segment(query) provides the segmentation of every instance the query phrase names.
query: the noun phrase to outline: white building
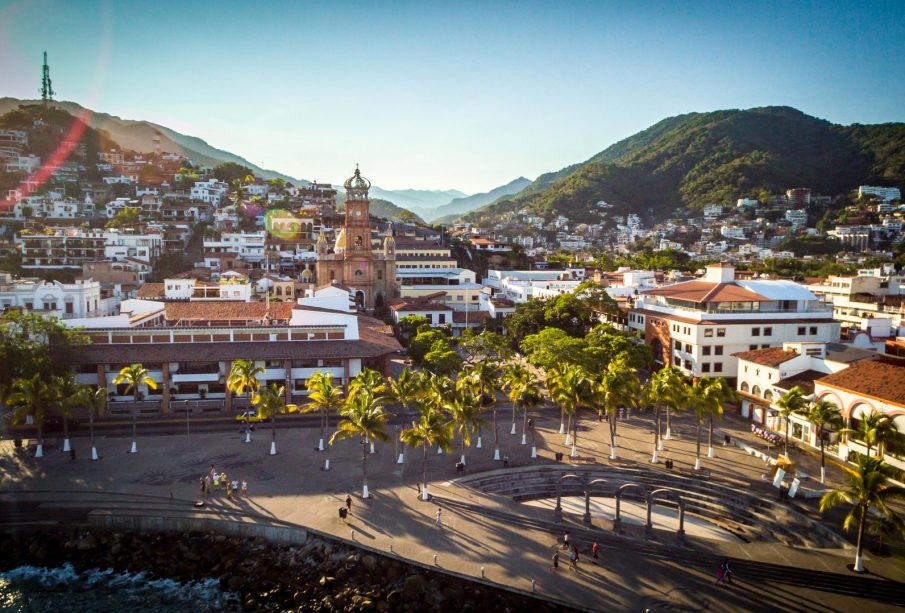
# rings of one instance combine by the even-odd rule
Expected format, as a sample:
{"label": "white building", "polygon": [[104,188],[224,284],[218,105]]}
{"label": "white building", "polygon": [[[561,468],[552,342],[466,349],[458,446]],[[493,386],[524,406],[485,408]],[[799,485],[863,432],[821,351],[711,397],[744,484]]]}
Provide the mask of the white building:
{"label": "white building", "polygon": [[804,287],[791,281],[777,280],[736,280],[734,267],[723,264],[708,266],[702,279],[687,281],[641,292],[629,316],[629,328],[644,333],[645,342],[652,346],[655,360],[672,365],[691,376],[713,376],[736,377],[737,361],[731,354],[781,345],[787,342],[837,342],[840,336],[840,324],[831,318],[831,309]]}
{"label": "white building", "polygon": [[721,234],[724,238],[736,240],[745,240],[745,232],[743,228],[736,226],[727,226],[723,225],[720,230]]}
{"label": "white building", "polygon": [[703,216],[705,221],[713,221],[720,217],[723,213],[723,206],[718,204],[710,204],[704,206],[703,211]]}
{"label": "white building", "polygon": [[112,262],[124,261],[130,258],[146,263],[151,264],[161,256],[163,248],[163,236],[159,234],[135,234],[115,232],[104,232],[106,241],[104,249],[104,259]]}
{"label": "white building", "polygon": [[756,199],[743,198],[739,198],[736,203],[737,208],[755,208],[759,205],[759,201]]}
{"label": "white building", "polygon": [[204,239],[205,266],[211,267],[209,259],[218,259],[216,256],[228,253],[234,253],[241,259],[251,264],[256,264],[264,261],[264,256],[266,237],[266,232],[262,230],[254,232],[224,232],[218,238]]}
{"label": "white building", "polygon": [[230,187],[224,182],[213,179],[205,181],[197,181],[191,189],[190,194],[191,199],[200,201],[211,204],[218,208],[226,194],[227,195]]}
{"label": "white building", "polygon": [[859,186],[858,191],[859,197],[868,196],[876,196],[887,202],[897,200],[901,200],[901,193],[899,188],[893,187],[865,186]]}
{"label": "white building", "polygon": [[61,283],[57,281],[51,282],[28,278],[14,280],[9,273],[0,273],[0,311],[10,308],[15,308],[65,319],[95,317],[106,314],[107,305],[102,301],[100,283],[90,280],[78,280],[70,284]]}
{"label": "white building", "polygon": [[6,172],[18,172],[31,174],[41,167],[41,159],[34,155],[29,155],[27,156],[19,156],[7,159],[6,166]]}
{"label": "white building", "polygon": [[790,209],[785,211],[785,219],[792,225],[793,229],[806,226],[807,224],[807,213],[806,209]]}

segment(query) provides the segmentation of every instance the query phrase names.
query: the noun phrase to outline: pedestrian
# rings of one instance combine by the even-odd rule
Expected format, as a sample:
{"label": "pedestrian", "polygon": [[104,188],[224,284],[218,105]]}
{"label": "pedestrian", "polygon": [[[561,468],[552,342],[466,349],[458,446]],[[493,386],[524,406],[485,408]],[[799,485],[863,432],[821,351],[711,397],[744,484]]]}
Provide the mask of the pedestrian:
{"label": "pedestrian", "polygon": [[721,583],[725,578],[725,573],[724,569],[721,565],[718,569],[716,577],[715,585]]}
{"label": "pedestrian", "polygon": [[247,481],[243,480],[241,484],[242,497],[246,497],[248,494],[248,486]]}
{"label": "pedestrian", "polygon": [[202,475],[200,478],[200,490],[203,495],[206,491],[206,476]]}
{"label": "pedestrian", "polygon": [[564,533],[563,540],[563,549],[569,550],[569,540],[570,536],[568,531]]}
{"label": "pedestrian", "polygon": [[220,475],[220,480],[221,488],[225,489],[228,487],[227,474],[223,471]]}
{"label": "pedestrian", "polygon": [[578,563],[580,558],[579,553],[577,546],[573,546],[573,551],[575,558],[576,568],[577,570]]}
{"label": "pedestrian", "polygon": [[216,473],[215,472],[212,478],[213,488],[215,489],[219,489],[220,487],[220,476]]}
{"label": "pedestrian", "polygon": [[204,485],[204,491],[209,495],[211,491],[211,486],[210,477],[206,475],[203,477]]}
{"label": "pedestrian", "polygon": [[230,483],[230,487],[232,491],[232,496],[237,498],[239,495],[239,483],[237,479],[235,479]]}
{"label": "pedestrian", "polygon": [[351,514],[352,500],[350,495],[347,495],[345,502],[346,507],[349,514]]}
{"label": "pedestrian", "polygon": [[211,482],[213,482],[215,476],[219,473],[217,473],[213,464],[211,464],[209,473],[211,478]]}
{"label": "pedestrian", "polygon": [[436,522],[438,527],[442,527],[442,509],[438,507],[436,515]]}
{"label": "pedestrian", "polygon": [[598,554],[599,550],[599,546],[597,542],[595,541],[592,546],[592,555],[595,562],[599,559]]}
{"label": "pedestrian", "polygon": [[732,584],[732,572],[729,563],[729,559],[727,558],[722,562],[722,567],[724,578],[729,584]]}
{"label": "pedestrian", "polygon": [[226,484],[226,490],[227,496],[228,498],[232,498],[232,491],[231,484],[227,483]]}
{"label": "pedestrian", "polygon": [[559,551],[555,551],[552,557],[552,565],[553,563],[552,569],[554,572],[558,570],[559,558]]}
{"label": "pedestrian", "polygon": [[570,556],[569,569],[572,570],[576,570],[577,568],[577,554],[575,550],[574,549],[570,552]]}

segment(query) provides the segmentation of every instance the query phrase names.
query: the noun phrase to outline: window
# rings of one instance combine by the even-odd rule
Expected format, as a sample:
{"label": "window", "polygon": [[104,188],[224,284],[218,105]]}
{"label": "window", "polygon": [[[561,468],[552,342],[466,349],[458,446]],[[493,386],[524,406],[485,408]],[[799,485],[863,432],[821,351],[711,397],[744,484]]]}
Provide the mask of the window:
{"label": "window", "polygon": [[687,343],[685,345],[685,349],[686,353],[692,353],[692,345]]}
{"label": "window", "polygon": [[717,337],[725,337],[726,333],[726,332],[725,328],[717,328],[716,332]]}
{"label": "window", "polygon": [[702,349],[702,355],[706,356],[710,356],[711,354],[711,347],[709,346],[703,346]]}
{"label": "window", "polygon": [[457,301],[463,301],[464,299],[464,297],[460,295],[457,295],[456,298]]}
{"label": "window", "polygon": [[677,351],[681,351],[682,347],[682,343],[680,341],[676,340],[674,342],[675,350]]}
{"label": "window", "polygon": [[746,382],[742,382],[740,389],[744,392],[748,392],[750,388],[749,389],[749,384]]}
{"label": "window", "polygon": [[714,372],[722,372],[723,370],[723,364],[718,362],[713,365]]}
{"label": "window", "polygon": [[815,336],[816,336],[818,332],[818,328],[815,326],[811,326],[809,330],[810,335]]}
{"label": "window", "polygon": [[710,338],[708,337],[713,337],[713,329],[708,328],[704,330],[704,337]]}
{"label": "window", "polygon": [[445,313],[442,313],[438,314],[438,323],[441,324],[445,324],[446,322],[446,315]]}
{"label": "window", "polygon": [[763,349],[769,348],[771,346],[768,344],[762,344],[761,347]]}
{"label": "window", "polygon": [[748,371],[748,367],[746,364],[744,367],[744,372],[747,373]]}
{"label": "window", "polygon": [[772,327],[765,327],[763,333],[764,336],[772,336]]}
{"label": "window", "polygon": [[751,336],[760,336],[761,330],[759,327],[754,327],[756,328],[752,328],[751,332]]}
{"label": "window", "polygon": [[687,370],[691,370],[692,368],[692,362],[689,360],[685,360],[684,363],[684,368]]}
{"label": "window", "polygon": [[711,372],[711,364],[709,363],[703,363],[702,366],[702,372],[707,373]]}
{"label": "window", "polygon": [[66,303],[65,307],[65,311],[68,315],[73,313],[73,304],[71,303]]}
{"label": "window", "polygon": [[377,278],[378,280],[382,280],[383,278],[383,272],[382,270],[378,270],[377,273]]}
{"label": "window", "polygon": [[679,356],[675,356],[674,359],[674,363],[676,366],[680,366],[681,364],[681,359]]}
{"label": "window", "polygon": [[797,329],[797,334],[800,336],[804,336],[805,334],[806,328],[803,326],[799,326]]}
{"label": "window", "polygon": [[723,350],[724,350],[723,346],[719,345],[714,347],[714,355],[720,356],[723,355]]}

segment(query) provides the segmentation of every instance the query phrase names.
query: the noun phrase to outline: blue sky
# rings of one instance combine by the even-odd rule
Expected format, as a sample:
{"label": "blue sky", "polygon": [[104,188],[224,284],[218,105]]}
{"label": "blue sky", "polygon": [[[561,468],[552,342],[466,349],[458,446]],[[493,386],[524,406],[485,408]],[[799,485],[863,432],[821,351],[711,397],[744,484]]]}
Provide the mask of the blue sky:
{"label": "blue sky", "polygon": [[580,161],[663,118],[686,112],[785,104],[838,123],[905,121],[905,6],[900,2],[485,2],[225,2],[0,0],[0,96],[36,97],[42,50],[48,50],[57,97],[126,118],[147,119],[199,137],[263,166],[306,179],[341,181],[358,164],[374,183],[386,188],[460,189],[469,193],[486,190],[522,175],[530,177]]}

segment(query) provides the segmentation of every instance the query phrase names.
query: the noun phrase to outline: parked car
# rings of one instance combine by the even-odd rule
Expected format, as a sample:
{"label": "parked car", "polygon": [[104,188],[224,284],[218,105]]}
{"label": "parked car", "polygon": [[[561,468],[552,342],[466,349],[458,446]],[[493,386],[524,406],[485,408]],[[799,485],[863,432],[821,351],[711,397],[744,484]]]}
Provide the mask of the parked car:
{"label": "parked car", "polygon": [[256,410],[249,410],[241,413],[236,416],[236,421],[244,423],[259,423],[265,420]]}

